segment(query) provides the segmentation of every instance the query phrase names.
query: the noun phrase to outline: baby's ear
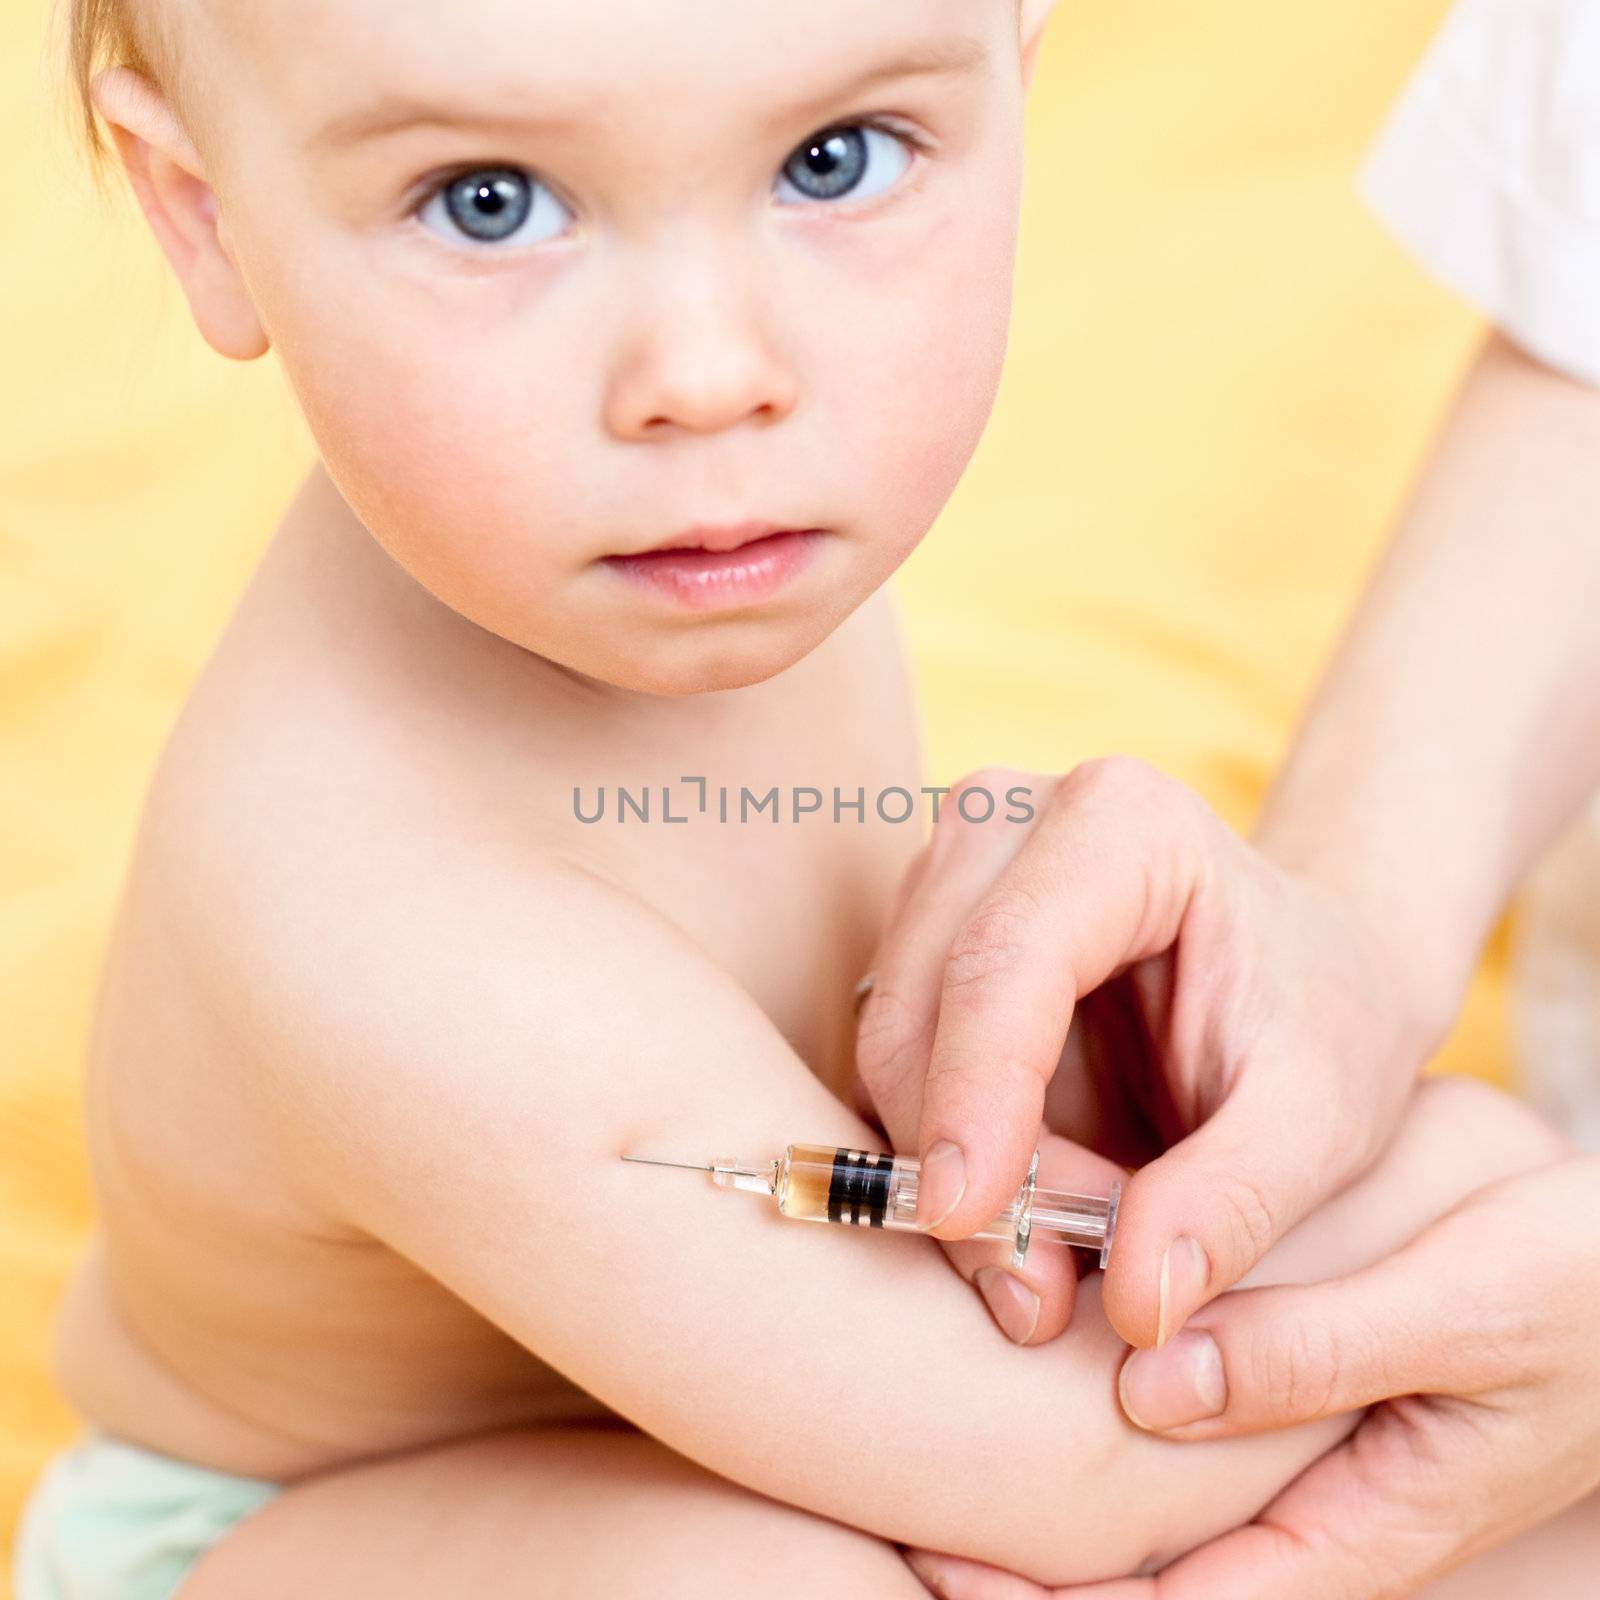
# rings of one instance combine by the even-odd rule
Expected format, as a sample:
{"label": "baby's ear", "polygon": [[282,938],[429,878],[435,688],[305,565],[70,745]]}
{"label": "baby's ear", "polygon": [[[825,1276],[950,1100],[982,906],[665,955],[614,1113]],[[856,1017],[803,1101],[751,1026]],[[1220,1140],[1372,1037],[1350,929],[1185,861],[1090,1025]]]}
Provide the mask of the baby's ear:
{"label": "baby's ear", "polygon": [[1020,22],[1023,86],[1025,90],[1029,87],[1035,68],[1047,21],[1054,8],[1055,0],[1022,0]]}
{"label": "baby's ear", "polygon": [[200,333],[217,352],[237,360],[255,359],[269,348],[268,339],[227,247],[220,225],[216,199],[205,178],[201,157],[159,88],[146,76],[128,67],[112,67],[97,73],[90,88],[95,106],[109,126],[132,187],[149,224],[179,280]]}

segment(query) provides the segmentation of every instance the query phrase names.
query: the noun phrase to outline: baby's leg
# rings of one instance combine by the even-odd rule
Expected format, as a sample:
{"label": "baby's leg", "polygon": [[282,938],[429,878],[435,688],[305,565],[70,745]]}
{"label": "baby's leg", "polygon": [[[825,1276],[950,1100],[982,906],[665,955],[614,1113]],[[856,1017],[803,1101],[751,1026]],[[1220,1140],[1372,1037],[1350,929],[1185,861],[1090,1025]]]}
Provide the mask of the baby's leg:
{"label": "baby's leg", "polygon": [[1572,1151],[1568,1141],[1520,1102],[1474,1079],[1446,1076],[1426,1079],[1419,1086],[1395,1137],[1374,1168],[1356,1184],[1324,1204],[1281,1241],[1243,1282],[1248,1286],[1323,1280],[1363,1268],[1406,1243],[1431,1221],[1450,1210],[1476,1190],[1529,1169],[1559,1161]]}
{"label": "baby's leg", "polygon": [[706,1593],[757,1594],[800,1572],[813,1592],[926,1600],[926,1591],[889,1542],[785,1505],[723,1480],[636,1430],[622,1426],[560,1425],[481,1436],[299,1481],[236,1526],[191,1569],[177,1600],[360,1600],[381,1596],[385,1600],[567,1600],[576,1595],[602,1595],[619,1600],[701,1600]]}

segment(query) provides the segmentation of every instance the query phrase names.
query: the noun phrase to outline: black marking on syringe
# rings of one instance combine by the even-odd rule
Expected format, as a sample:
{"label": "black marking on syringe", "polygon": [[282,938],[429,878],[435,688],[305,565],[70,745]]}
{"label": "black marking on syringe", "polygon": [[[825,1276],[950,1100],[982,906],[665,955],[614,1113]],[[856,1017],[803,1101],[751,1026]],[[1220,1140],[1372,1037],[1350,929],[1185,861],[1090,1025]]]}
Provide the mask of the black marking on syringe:
{"label": "black marking on syringe", "polygon": [[889,1202],[893,1157],[887,1154],[850,1150],[841,1147],[836,1150],[831,1173],[828,1197],[828,1217],[830,1222],[883,1227]]}

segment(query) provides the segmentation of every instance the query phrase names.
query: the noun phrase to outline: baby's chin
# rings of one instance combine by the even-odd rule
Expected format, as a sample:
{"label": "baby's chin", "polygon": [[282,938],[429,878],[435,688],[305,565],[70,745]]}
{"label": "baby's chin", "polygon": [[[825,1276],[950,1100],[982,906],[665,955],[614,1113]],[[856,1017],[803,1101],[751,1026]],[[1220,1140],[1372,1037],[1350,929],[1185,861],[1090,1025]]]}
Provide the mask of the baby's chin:
{"label": "baby's chin", "polygon": [[754,626],[738,631],[708,625],[652,652],[638,640],[628,640],[613,657],[564,663],[568,668],[615,690],[672,698],[679,698],[745,688],[772,680],[812,654],[831,629],[819,631],[814,618],[810,626]]}
{"label": "baby's chin", "polygon": [[563,674],[583,681],[602,695],[608,690],[669,698],[681,698],[746,688],[773,680],[816,653],[855,607],[843,603],[837,616],[813,603],[802,610],[754,610],[743,614],[691,620],[660,629],[622,623],[614,631],[597,629],[581,639],[517,640]]}

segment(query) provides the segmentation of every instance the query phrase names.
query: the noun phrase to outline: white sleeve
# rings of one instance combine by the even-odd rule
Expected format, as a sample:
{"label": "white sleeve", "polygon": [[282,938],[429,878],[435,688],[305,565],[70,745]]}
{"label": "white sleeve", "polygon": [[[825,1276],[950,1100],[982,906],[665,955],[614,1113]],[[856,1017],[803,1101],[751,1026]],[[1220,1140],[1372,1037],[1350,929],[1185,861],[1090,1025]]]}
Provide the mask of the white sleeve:
{"label": "white sleeve", "polygon": [[1358,175],[1358,190],[1398,239],[1433,276],[1471,301],[1532,355],[1577,378],[1600,386],[1600,0],[1459,0],[1389,114]]}

